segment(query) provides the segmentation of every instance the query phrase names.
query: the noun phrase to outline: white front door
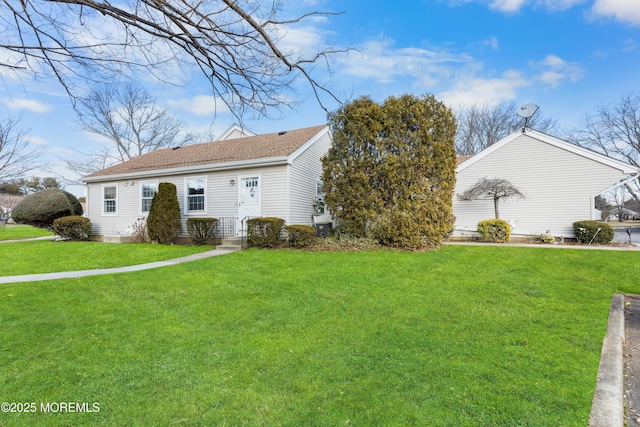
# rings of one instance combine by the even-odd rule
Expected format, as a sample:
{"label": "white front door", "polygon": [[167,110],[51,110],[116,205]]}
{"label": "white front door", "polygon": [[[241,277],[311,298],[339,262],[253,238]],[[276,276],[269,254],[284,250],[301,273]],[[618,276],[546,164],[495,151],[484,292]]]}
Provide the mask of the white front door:
{"label": "white front door", "polygon": [[238,222],[237,229],[239,234],[246,233],[246,222],[248,217],[257,217],[261,216],[261,199],[260,176],[257,175],[253,176],[239,177],[239,194],[238,198],[239,202],[238,215]]}

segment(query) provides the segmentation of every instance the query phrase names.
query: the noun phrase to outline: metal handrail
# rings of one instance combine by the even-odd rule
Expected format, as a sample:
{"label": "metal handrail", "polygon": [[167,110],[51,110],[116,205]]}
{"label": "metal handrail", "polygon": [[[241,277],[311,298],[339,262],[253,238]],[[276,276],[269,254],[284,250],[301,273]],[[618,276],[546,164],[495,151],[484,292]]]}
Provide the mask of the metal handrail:
{"label": "metal handrail", "polygon": [[[241,246],[244,250],[245,246],[245,238],[248,234],[248,228],[245,230],[244,225],[248,220],[254,218],[258,218],[258,216],[246,216],[241,220],[240,229],[239,231],[241,236]],[[243,230],[247,231],[244,234],[243,231]]]}

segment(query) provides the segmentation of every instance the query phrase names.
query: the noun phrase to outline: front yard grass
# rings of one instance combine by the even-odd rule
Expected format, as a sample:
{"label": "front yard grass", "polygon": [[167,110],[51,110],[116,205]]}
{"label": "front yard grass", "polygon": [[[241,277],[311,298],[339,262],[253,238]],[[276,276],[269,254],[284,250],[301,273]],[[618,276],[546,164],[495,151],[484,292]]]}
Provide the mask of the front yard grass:
{"label": "front yard grass", "polygon": [[52,232],[42,229],[26,225],[6,224],[4,228],[0,228],[0,240],[6,240],[21,239],[41,237],[54,235]]}
{"label": "front yard grass", "polygon": [[583,426],[587,424],[612,292],[640,293],[638,253],[534,248],[450,246],[430,253],[382,251],[358,253],[321,253],[251,250],[171,267],[126,274],[0,286],[0,402],[34,402],[98,402],[99,413],[0,413],[0,424],[7,426],[36,425],[178,425],[389,426],[404,425],[455,426]]}
{"label": "front yard grass", "polygon": [[176,258],[211,249],[211,246],[171,246],[155,244],[111,244],[95,242],[70,242],[30,241],[28,242],[14,242],[0,244],[0,276],[57,272],[106,268],[125,266]]}

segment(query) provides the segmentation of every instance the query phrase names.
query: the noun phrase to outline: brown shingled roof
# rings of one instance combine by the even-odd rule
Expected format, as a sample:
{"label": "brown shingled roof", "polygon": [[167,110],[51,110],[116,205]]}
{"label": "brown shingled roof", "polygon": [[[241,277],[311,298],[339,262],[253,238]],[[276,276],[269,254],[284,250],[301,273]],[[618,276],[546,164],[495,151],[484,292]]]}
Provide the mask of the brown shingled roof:
{"label": "brown shingled roof", "polygon": [[279,132],[255,136],[190,145],[176,148],[159,149],[149,153],[86,176],[85,178],[114,175],[133,174],[140,172],[233,162],[237,162],[278,157],[285,157],[290,155],[326,127],[326,125],[311,127],[284,132]]}
{"label": "brown shingled roof", "polygon": [[472,157],[474,157],[471,155],[468,155],[464,156],[458,156],[456,160],[457,160],[457,165],[458,165],[471,158]]}

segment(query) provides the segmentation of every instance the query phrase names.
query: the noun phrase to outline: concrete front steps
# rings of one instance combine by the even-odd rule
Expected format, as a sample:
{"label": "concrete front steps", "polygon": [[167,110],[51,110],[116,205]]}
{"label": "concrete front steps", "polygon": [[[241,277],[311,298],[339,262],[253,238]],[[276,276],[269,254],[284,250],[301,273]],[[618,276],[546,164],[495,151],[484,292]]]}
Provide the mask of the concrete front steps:
{"label": "concrete front steps", "polygon": [[225,250],[241,250],[242,248],[242,241],[243,239],[239,237],[230,237],[228,238],[223,238],[221,244],[216,246],[216,249]]}

